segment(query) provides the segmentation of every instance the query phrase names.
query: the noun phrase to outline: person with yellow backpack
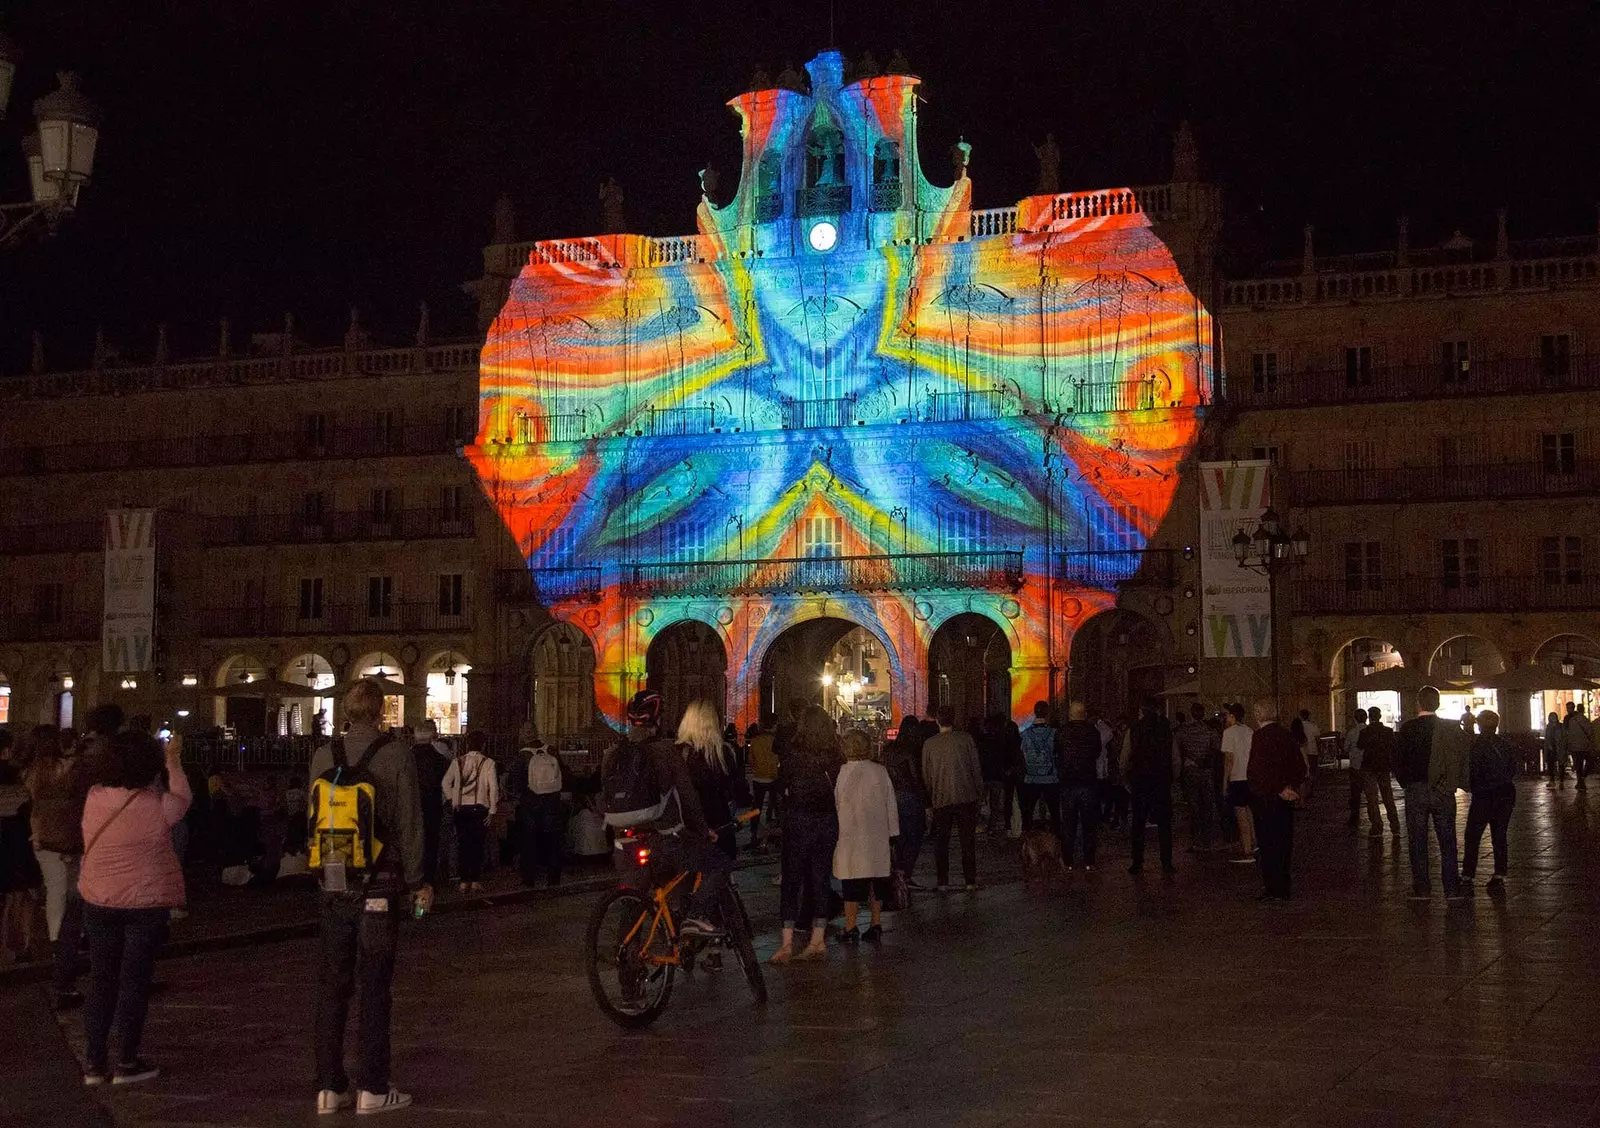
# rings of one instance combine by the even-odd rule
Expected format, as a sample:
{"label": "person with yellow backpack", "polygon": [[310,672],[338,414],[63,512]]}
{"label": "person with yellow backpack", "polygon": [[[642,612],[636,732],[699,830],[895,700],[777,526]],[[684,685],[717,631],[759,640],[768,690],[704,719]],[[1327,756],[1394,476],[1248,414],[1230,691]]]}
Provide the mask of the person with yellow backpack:
{"label": "person with yellow backpack", "polygon": [[[321,968],[318,975],[315,1027],[319,1114],[331,1114],[355,1104],[358,1114],[385,1112],[409,1106],[412,1099],[389,1082],[391,990],[399,922],[411,909],[420,917],[432,907],[433,889],[425,880],[423,816],[415,765],[408,746],[377,730],[383,707],[383,690],[374,679],[362,679],[348,690],[342,704],[349,731],[316,751],[310,766],[307,803],[309,867],[320,879]],[[344,1067],[344,1038],[351,998],[359,982],[361,996],[356,1073],[353,1079]]]}

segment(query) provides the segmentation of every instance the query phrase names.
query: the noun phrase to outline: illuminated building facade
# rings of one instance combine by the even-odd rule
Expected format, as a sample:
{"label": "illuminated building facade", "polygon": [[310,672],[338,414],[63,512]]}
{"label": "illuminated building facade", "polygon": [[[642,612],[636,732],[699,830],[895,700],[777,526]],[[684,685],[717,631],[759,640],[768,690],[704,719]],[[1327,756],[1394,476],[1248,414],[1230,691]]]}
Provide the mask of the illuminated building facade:
{"label": "illuminated building facade", "polygon": [[730,102],[743,126],[739,188],[726,204],[701,198],[697,235],[667,238],[614,235],[533,243],[488,330],[480,371],[480,432],[467,452],[488,498],[527,561],[526,593],[556,620],[535,648],[582,656],[545,704],[536,661],[534,695],[541,724],[588,681],[597,713],[615,719],[626,696],[647,682],[664,689],[672,707],[709,695],[743,724],[816,699],[857,718],[885,720],[947,702],[962,712],[1027,712],[1034,700],[1059,694],[1073,632],[1149,564],[1145,544],[1166,515],[1210,393],[1214,348],[1212,319],[1157,226],[1210,223],[1215,191],[1197,184],[1031,196],[1011,207],[973,211],[965,143],[953,148],[954,183],[940,188],[924,178],[916,139],[917,78],[887,74],[844,82],[842,57],[829,51],[808,64],[809,88],[751,90]]}

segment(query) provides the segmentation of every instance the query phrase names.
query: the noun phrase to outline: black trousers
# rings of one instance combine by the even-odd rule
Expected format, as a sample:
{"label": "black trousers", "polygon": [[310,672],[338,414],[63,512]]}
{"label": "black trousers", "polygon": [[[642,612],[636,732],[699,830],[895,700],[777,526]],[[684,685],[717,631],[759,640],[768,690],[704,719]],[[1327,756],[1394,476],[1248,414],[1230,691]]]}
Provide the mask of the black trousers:
{"label": "black trousers", "polygon": [[1508,784],[1493,792],[1473,793],[1467,816],[1464,851],[1462,857],[1461,876],[1470,880],[1475,874],[1483,832],[1487,828],[1490,832],[1494,865],[1494,874],[1502,876],[1507,873],[1508,857],[1507,830],[1516,800],[1515,784]]}
{"label": "black trousers", "polygon": [[535,795],[530,793],[524,795],[518,807],[519,843],[519,858],[521,877],[525,885],[534,886],[541,866],[546,870],[550,886],[558,885],[561,877],[566,819],[561,794]]}
{"label": "black trousers", "polygon": [[1061,787],[1060,783],[1048,784],[1032,784],[1024,782],[1018,785],[1018,792],[1021,802],[1022,829],[1024,833],[1032,829],[1038,805],[1042,801],[1049,816],[1049,829],[1060,837],[1062,828],[1061,815]]}
{"label": "black trousers", "polygon": [[1135,868],[1142,868],[1145,849],[1145,829],[1147,822],[1154,822],[1157,828],[1161,863],[1164,870],[1173,868],[1172,855],[1173,845],[1172,822],[1173,810],[1170,789],[1159,792],[1135,790],[1132,795],[1130,829],[1131,864]]}
{"label": "black trousers", "polygon": [[440,833],[443,810],[442,796],[435,794],[430,800],[425,796],[421,806],[423,818],[424,840],[422,861],[425,881],[430,885],[437,884],[440,843]]}
{"label": "black trousers", "polygon": [[1061,837],[1063,858],[1070,866],[1074,856],[1074,845],[1080,825],[1082,829],[1082,854],[1085,865],[1095,864],[1097,831],[1099,815],[1099,796],[1095,785],[1070,785],[1065,786],[1062,795],[1062,818]]}
{"label": "black trousers", "polygon": [[[119,909],[83,904],[82,915],[90,946],[90,982],[84,1009],[87,1068],[104,1073],[108,1066],[108,1039],[115,1018],[119,1037],[119,1064],[131,1064],[138,1058],[156,956],[168,932],[169,909]],[[60,940],[68,939],[64,928]]]}
{"label": "black trousers", "polygon": [[454,819],[457,832],[459,877],[462,882],[477,882],[481,877],[484,866],[487,837],[487,808],[480,805],[462,807],[455,812]]}
{"label": "black trousers", "polygon": [[934,838],[937,885],[945,886],[949,885],[949,858],[952,827],[956,828],[960,838],[965,884],[975,885],[977,880],[975,846],[978,804],[974,801],[935,808],[933,812],[932,829]]}
{"label": "black trousers", "polygon": [[[347,1093],[352,1079],[345,1071],[343,1049],[351,997],[359,985],[360,994],[355,1084],[367,1092],[386,1093],[390,1082],[390,1025],[392,1005],[391,989],[399,921],[406,908],[404,894],[379,895],[323,895],[320,920],[321,956],[315,1011],[315,1048],[318,1088]],[[383,903],[382,911],[367,911],[368,904]]]}
{"label": "black trousers", "polygon": [[1288,898],[1291,891],[1290,871],[1293,841],[1294,805],[1276,796],[1255,799],[1252,805],[1255,829],[1260,850],[1260,866],[1266,893],[1271,896]]}

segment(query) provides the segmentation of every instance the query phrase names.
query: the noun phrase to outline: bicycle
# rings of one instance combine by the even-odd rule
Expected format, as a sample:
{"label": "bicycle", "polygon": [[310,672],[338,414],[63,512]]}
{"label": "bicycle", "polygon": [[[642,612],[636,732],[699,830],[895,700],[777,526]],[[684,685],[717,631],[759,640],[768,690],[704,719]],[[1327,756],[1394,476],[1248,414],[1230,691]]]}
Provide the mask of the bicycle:
{"label": "bicycle", "polygon": [[[699,885],[702,875],[665,866],[659,857],[653,833],[628,831],[617,843],[625,873],[620,885],[595,904],[585,934],[585,964],[591,990],[598,1005],[611,1020],[624,1028],[643,1029],[655,1021],[669,1004],[678,968],[689,970],[700,951],[728,946],[734,950],[757,1005],[766,1003],[767,993],[762,968],[753,946],[753,933],[744,904],[730,882],[719,906],[725,938],[682,937],[677,922],[685,914],[687,898]],[[730,825],[737,827],[752,820],[756,812],[745,812]]]}

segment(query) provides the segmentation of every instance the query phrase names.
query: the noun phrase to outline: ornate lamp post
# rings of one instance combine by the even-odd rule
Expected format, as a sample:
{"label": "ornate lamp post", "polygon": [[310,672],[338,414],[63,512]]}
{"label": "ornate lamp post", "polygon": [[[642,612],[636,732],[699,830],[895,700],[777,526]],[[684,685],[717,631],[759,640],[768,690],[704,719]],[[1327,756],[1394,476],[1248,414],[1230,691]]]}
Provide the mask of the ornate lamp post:
{"label": "ornate lamp post", "polygon": [[1291,534],[1285,534],[1280,518],[1270,506],[1261,516],[1259,525],[1252,536],[1241,530],[1231,539],[1234,552],[1239,567],[1267,576],[1269,586],[1269,611],[1271,626],[1270,650],[1271,691],[1274,703],[1281,708],[1280,689],[1280,663],[1281,655],[1278,598],[1278,577],[1287,569],[1303,566],[1310,550],[1310,536],[1302,525]]}
{"label": "ornate lamp post", "polygon": [[[91,180],[99,131],[99,112],[93,103],[79,91],[76,76],[70,72],[58,73],[59,89],[34,101],[33,108],[37,131],[23,138],[22,147],[29,174],[31,200],[0,205],[0,246],[10,247],[40,224],[49,231],[75,209],[80,191]],[[20,53],[13,42],[0,34],[0,117],[5,114]]]}

